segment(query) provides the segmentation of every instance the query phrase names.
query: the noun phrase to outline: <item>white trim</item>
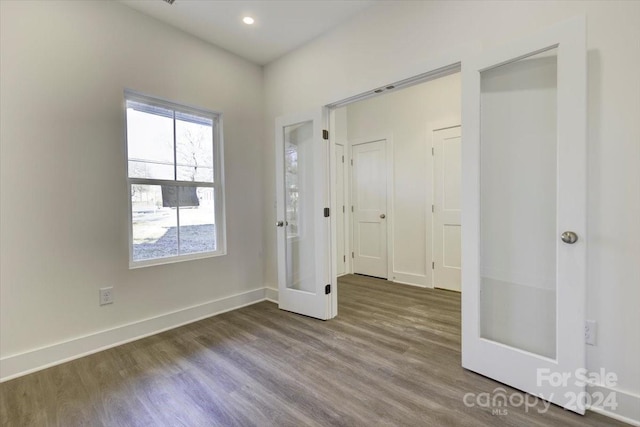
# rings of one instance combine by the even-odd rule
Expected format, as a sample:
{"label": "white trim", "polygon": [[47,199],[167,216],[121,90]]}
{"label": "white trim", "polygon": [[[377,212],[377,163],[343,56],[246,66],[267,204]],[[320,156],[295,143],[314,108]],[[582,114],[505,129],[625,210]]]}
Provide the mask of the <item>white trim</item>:
{"label": "white trim", "polygon": [[[335,131],[331,130],[332,127],[330,123],[329,128],[329,141],[331,145],[331,162],[332,166],[331,175],[331,211],[336,213],[332,215],[331,234],[333,241],[331,249],[332,259],[336,265],[331,271],[332,276],[338,277],[343,276],[351,270],[351,257],[348,256],[350,243],[348,238],[351,228],[349,222],[349,212],[346,207],[349,206],[348,179],[349,170],[347,166],[349,154],[347,145],[340,142],[334,142],[335,138]],[[342,249],[344,252],[344,273],[338,274],[338,243],[338,223],[337,219],[340,214],[340,205],[344,206],[344,211],[342,216],[342,220],[344,229],[342,239]],[[342,168],[343,181],[342,184],[342,200],[338,200],[338,190],[333,188],[337,183],[337,176],[339,168]],[[338,146],[342,147],[342,161],[338,162],[336,155],[337,154]],[[334,109],[329,113],[334,116]],[[334,122],[333,117],[330,121]]]}
{"label": "white trim", "polygon": [[[338,251],[337,244],[337,223],[336,218],[338,217],[337,198],[337,187],[336,183],[337,179],[336,145],[335,126],[335,110],[328,109],[327,107],[323,107],[327,121],[322,128],[328,131],[329,158],[328,161],[328,189],[330,214],[329,218],[330,232],[330,241],[328,247],[330,263],[329,273],[330,275],[329,279],[333,294],[330,299],[329,316],[331,318],[337,316],[337,275],[338,264],[336,260]],[[343,234],[343,247],[344,245],[344,232]],[[344,153],[344,144],[343,147],[343,155]],[[344,164],[342,166],[344,171]],[[346,270],[346,263],[344,267]]]}
{"label": "white trim", "polygon": [[279,292],[277,288],[266,287],[265,290],[265,300],[278,304],[278,293]]}
{"label": "white trim", "polygon": [[163,257],[140,261],[136,261],[129,265],[129,269],[132,270],[152,266],[169,264],[186,261],[215,257],[227,255],[226,249],[225,251],[218,251],[204,252],[181,255]]}
{"label": "white trim", "polygon": [[267,296],[273,296],[271,288],[258,288],[167,313],[108,329],[20,353],[7,356],[0,359],[0,382],[6,381],[98,352],[207,318],[266,300]]}
{"label": "white trim", "polygon": [[421,275],[419,274],[394,271],[391,278],[394,283],[398,283],[406,285],[414,286],[422,288],[431,288],[428,283],[428,277],[425,275]]}
{"label": "white trim", "polygon": [[328,241],[326,247],[328,254],[327,264],[326,268],[328,276],[326,281],[330,283],[331,292],[328,298],[327,319],[332,319],[338,315],[337,279],[336,250],[335,246],[336,238],[336,233],[335,214],[336,210],[335,189],[333,184],[335,179],[335,147],[332,140],[331,119],[330,117],[332,112],[328,107],[324,106],[321,109],[321,126],[323,130],[328,132],[328,139],[325,141],[328,146],[328,158],[326,163],[328,170],[325,178],[326,194],[326,202],[325,206],[329,206],[331,214],[328,219],[329,225],[329,230]]}
{"label": "white trim", "polygon": [[[481,44],[478,40],[473,42],[459,45],[442,52],[434,54],[424,60],[419,60],[414,64],[403,69],[399,67],[391,67],[389,71],[372,82],[366,79],[361,79],[350,87],[355,88],[341,93],[329,91],[321,104],[330,107],[342,107],[366,98],[369,96],[370,92],[378,88],[386,87],[390,85],[397,85],[402,86],[403,82],[410,80],[418,76],[432,74],[459,66],[464,63],[464,59],[471,57],[481,51]],[[379,96],[386,92],[381,92]]]}
{"label": "white trim", "polygon": [[[224,174],[224,150],[223,117],[222,113],[194,106],[181,104],[171,101],[147,95],[125,88],[124,93],[124,121],[125,165],[128,200],[128,223],[129,269],[139,268],[223,255],[227,255],[226,238],[226,218]],[[201,253],[178,255],[135,261],[133,257],[133,242],[132,185],[163,185],[212,188],[214,195],[215,250]],[[142,103],[172,110],[173,144],[173,171],[175,180],[162,179],[134,178],[129,176],[128,136],[128,114],[127,101]],[[177,179],[176,111],[206,117],[212,120],[212,134],[213,182],[183,181]],[[176,211],[176,223],[177,241],[180,242],[180,211],[179,207]]]}
{"label": "white trim", "polygon": [[398,81],[390,85],[387,84],[363,93],[358,94],[342,100],[326,105],[330,109],[340,108],[353,103],[358,102],[389,93],[393,91],[397,91],[443,77],[460,72],[461,66],[461,62],[455,62],[433,70]]}
{"label": "white trim", "polygon": [[605,396],[612,392],[616,394],[616,401],[618,405],[615,410],[607,409],[601,407],[587,406],[588,411],[589,410],[631,425],[640,427],[640,395],[618,389],[595,384],[587,384],[587,392],[592,396],[597,392],[601,393]]}
{"label": "white trim", "polygon": [[388,270],[387,279],[394,274],[395,266],[395,229],[394,225],[395,221],[395,212],[394,208],[395,204],[395,152],[393,134],[390,132],[386,138],[386,157],[387,187],[386,191],[387,197],[386,203],[387,207],[387,222],[387,234]]}

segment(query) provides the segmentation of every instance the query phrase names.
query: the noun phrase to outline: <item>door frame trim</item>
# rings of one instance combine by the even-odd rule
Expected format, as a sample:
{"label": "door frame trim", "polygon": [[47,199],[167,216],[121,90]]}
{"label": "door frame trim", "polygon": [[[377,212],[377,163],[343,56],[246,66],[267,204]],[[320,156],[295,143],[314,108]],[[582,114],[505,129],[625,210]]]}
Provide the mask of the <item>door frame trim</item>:
{"label": "door frame trim", "polygon": [[[351,231],[349,220],[349,211],[347,210],[350,200],[350,187],[347,185],[349,172],[348,165],[349,160],[348,147],[348,141],[336,141],[332,143],[332,147],[337,151],[337,146],[341,146],[343,150],[344,163],[340,166],[336,159],[336,171],[342,166],[343,172],[343,198],[345,210],[343,213],[344,230],[343,235],[343,248],[345,252],[344,273],[340,275],[337,274],[337,263],[336,266],[336,276],[339,277],[350,273],[351,269],[351,263],[349,254],[350,250],[350,242],[349,235]],[[335,207],[332,212],[336,212],[336,217],[338,216],[340,208],[337,197],[337,191],[335,191],[331,198],[335,197]],[[338,249],[337,228],[337,219],[336,219],[336,244],[336,250]],[[337,175],[336,180],[335,185],[337,182]]]}

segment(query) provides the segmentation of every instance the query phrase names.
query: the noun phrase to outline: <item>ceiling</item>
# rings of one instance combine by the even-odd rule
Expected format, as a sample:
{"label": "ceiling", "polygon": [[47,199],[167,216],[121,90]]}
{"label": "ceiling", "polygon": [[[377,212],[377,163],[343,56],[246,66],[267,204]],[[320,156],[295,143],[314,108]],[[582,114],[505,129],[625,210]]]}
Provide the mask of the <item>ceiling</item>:
{"label": "ceiling", "polygon": [[[212,0],[176,0],[172,6],[163,0],[119,0],[126,5],[204,40],[223,48],[260,65],[266,64],[320,35],[373,4],[373,0],[337,0],[333,1],[301,0],[224,1]],[[252,16],[255,20],[254,25],[247,25],[242,22],[244,16]]]}

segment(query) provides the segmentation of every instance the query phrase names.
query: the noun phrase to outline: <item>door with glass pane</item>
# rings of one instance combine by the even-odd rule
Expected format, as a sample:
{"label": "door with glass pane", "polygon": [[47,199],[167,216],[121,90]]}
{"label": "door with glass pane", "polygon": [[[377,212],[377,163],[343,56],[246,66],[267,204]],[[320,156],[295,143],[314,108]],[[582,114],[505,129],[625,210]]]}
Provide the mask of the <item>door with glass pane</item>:
{"label": "door with glass pane", "polygon": [[[584,384],[580,382],[579,373],[585,366],[584,321],[586,254],[586,72],[585,22],[582,18],[564,22],[527,39],[489,51],[463,64],[462,263],[462,336],[462,363],[464,367],[579,413],[584,413]],[[563,375],[567,381],[558,381],[558,374]]]}
{"label": "door with glass pane", "polygon": [[329,143],[323,139],[322,120],[322,111],[318,112],[281,117],[276,120],[276,157],[277,215],[276,219],[278,258],[279,307],[285,310],[321,319],[331,318],[330,277],[330,226],[328,213],[329,201]]}

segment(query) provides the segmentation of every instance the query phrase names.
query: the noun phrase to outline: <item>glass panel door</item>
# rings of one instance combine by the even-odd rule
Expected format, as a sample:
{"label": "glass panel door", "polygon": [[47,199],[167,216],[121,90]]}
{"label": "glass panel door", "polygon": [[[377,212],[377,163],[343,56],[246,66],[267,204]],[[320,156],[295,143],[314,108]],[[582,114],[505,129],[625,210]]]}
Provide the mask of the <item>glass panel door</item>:
{"label": "glass panel door", "polygon": [[[585,387],[578,374],[585,366],[584,319],[586,267],[586,21],[582,17],[558,24],[526,38],[486,51],[462,64],[463,91],[462,178],[462,364],[465,368],[580,413],[585,411]],[[552,381],[551,377],[568,379],[561,383]]]}
{"label": "glass panel door", "polygon": [[480,273],[480,328],[482,337],[553,359],[556,355],[556,236],[557,126],[557,47],[547,51],[481,72],[480,119],[481,174],[480,179]]}
{"label": "glass panel door", "polygon": [[285,216],[286,254],[286,284],[288,288],[311,292],[315,292],[315,242],[313,229],[309,229],[314,220],[314,166],[312,149],[314,141],[313,136],[313,121],[308,121],[283,127],[284,149],[285,186],[284,190],[286,211]]}
{"label": "glass panel door", "polygon": [[322,319],[331,318],[331,307],[330,288],[325,287],[331,283],[330,274],[330,218],[325,216],[325,208],[329,208],[329,145],[322,137],[322,112],[282,116],[276,120],[276,184],[277,196],[276,223],[278,247],[278,300],[280,308],[286,310]]}

